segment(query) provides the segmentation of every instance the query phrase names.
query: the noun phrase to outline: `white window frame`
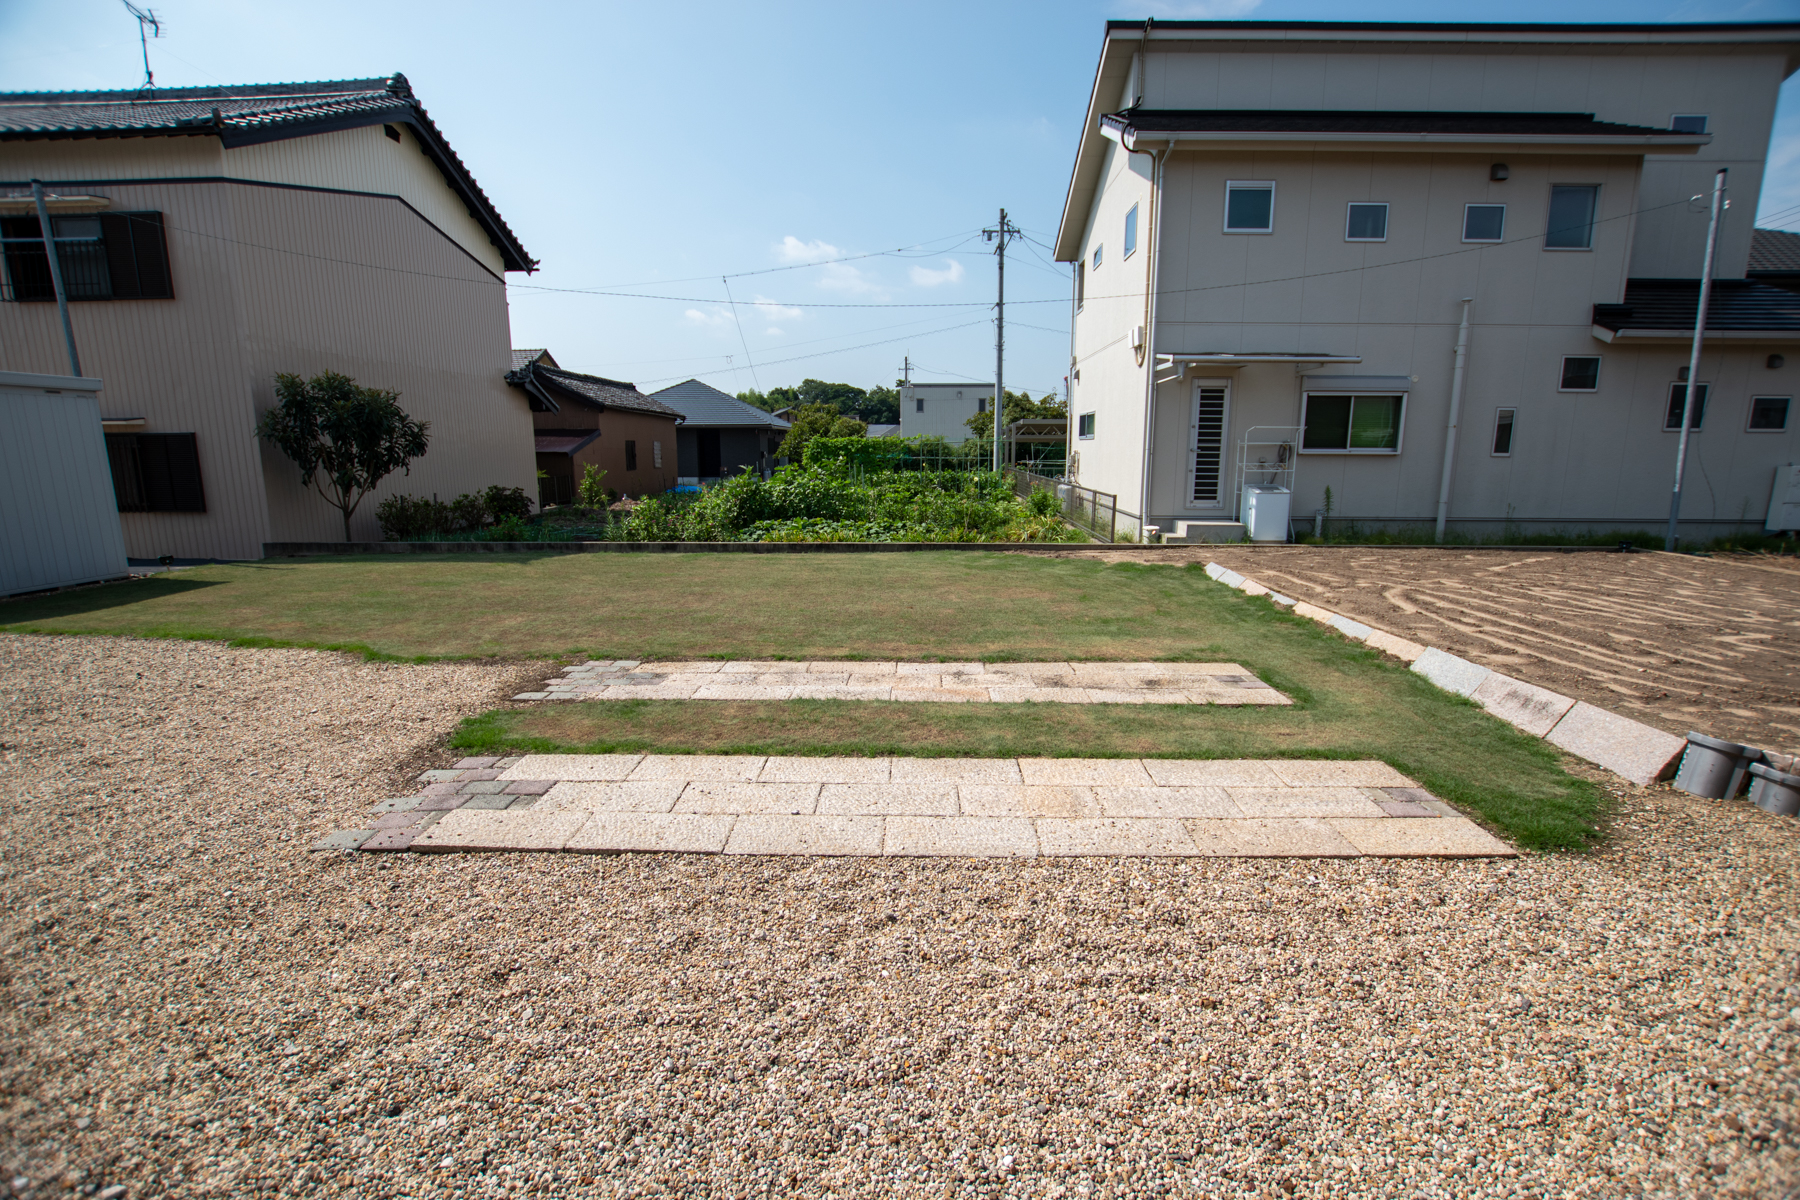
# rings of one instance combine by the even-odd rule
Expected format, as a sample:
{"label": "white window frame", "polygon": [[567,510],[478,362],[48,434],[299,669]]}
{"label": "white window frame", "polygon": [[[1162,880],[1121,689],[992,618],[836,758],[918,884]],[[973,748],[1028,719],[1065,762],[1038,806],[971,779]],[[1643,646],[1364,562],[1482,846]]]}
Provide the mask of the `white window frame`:
{"label": "white window frame", "polygon": [[[1547,201],[1546,215],[1545,242],[1542,248],[1548,252],[1592,252],[1594,248],[1594,234],[1600,219],[1599,193],[1602,185],[1595,183],[1552,183]],[[1587,227],[1588,243],[1582,246],[1552,246],[1547,243],[1550,233],[1548,222],[1549,205],[1553,203],[1554,193],[1557,187],[1580,188],[1591,189],[1593,197],[1593,208]]]}
{"label": "white window frame", "polygon": [[[1227,180],[1225,186],[1225,201],[1222,216],[1222,229],[1225,234],[1259,235],[1272,234],[1274,225],[1275,199],[1275,180]],[[1269,224],[1263,228],[1235,228],[1230,226],[1230,205],[1231,193],[1235,190],[1267,190],[1269,194]]]}
{"label": "white window frame", "polygon": [[[1512,457],[1518,426],[1517,407],[1498,407],[1495,411],[1493,434],[1489,441],[1491,457]],[[1506,451],[1501,451],[1495,448],[1498,440],[1498,435],[1504,419],[1509,431]]]}
{"label": "white window frame", "polygon": [[1078,260],[1075,265],[1075,307],[1077,312],[1083,311],[1085,306],[1085,284],[1086,264],[1084,260]]}
{"label": "white window frame", "polygon": [[[1745,433],[1758,435],[1783,434],[1788,433],[1794,414],[1794,399],[1792,395],[1772,393],[1753,394],[1749,399],[1745,417]],[[1778,428],[1754,428],[1749,424],[1758,400],[1785,400],[1788,405],[1782,426]]]}
{"label": "white window frame", "polygon": [[1093,411],[1077,414],[1077,434],[1078,440],[1094,440],[1095,415]]}
{"label": "white window frame", "polygon": [[[1390,214],[1390,204],[1386,202],[1347,202],[1344,238],[1345,242],[1363,243],[1387,242],[1387,233]],[[1382,236],[1378,238],[1354,237],[1350,234],[1351,213],[1354,208],[1359,207],[1380,207],[1383,211]]]}
{"label": "white window frame", "polygon": [[1102,264],[1103,258],[1103,242],[1095,245],[1092,255],[1092,269],[1097,271]]}
{"label": "white window frame", "polygon": [[[1501,244],[1505,241],[1506,203],[1494,204],[1486,202],[1471,202],[1464,205],[1464,217],[1461,228],[1462,242],[1466,244]],[[1501,212],[1501,236],[1493,239],[1472,239],[1467,236],[1469,211],[1475,207],[1488,208],[1499,208]]]}
{"label": "white window frame", "polygon": [[1127,212],[1124,225],[1122,261],[1130,259],[1137,247],[1137,232],[1139,205],[1135,202]]}
{"label": "white window frame", "polygon": [[[1396,456],[1403,452],[1405,424],[1410,408],[1410,391],[1398,389],[1367,389],[1360,391],[1308,389],[1303,391],[1299,425],[1300,433],[1296,443],[1296,453],[1314,455],[1359,456]],[[1395,448],[1390,449],[1374,448],[1314,449],[1304,448],[1307,413],[1313,397],[1353,397],[1358,395],[1373,396],[1399,396],[1403,404]]]}
{"label": "white window frame", "polygon": [[1710,114],[1692,113],[1676,113],[1671,115],[1668,128],[1672,131],[1676,130],[1675,122],[1682,118],[1698,118],[1702,123],[1702,127],[1697,133],[1704,134],[1709,133],[1710,119]]}
{"label": "white window frame", "polygon": [[[1233,385],[1231,379],[1195,379],[1190,402],[1190,424],[1186,447],[1186,468],[1183,492],[1183,506],[1185,511],[1204,513],[1232,511],[1236,500],[1230,481],[1232,443],[1231,432]],[[1198,446],[1200,407],[1203,391],[1222,390],[1224,395],[1219,454],[1218,501],[1212,504],[1195,501],[1193,497],[1194,479],[1198,464]]]}
{"label": "white window frame", "polygon": [[[1593,394],[1599,391],[1600,370],[1603,368],[1602,355],[1563,355],[1559,361],[1558,386],[1556,390],[1560,393],[1583,394]],[[1595,388],[1571,388],[1563,386],[1563,381],[1566,376],[1566,364],[1571,359],[1592,359],[1602,364],[1596,368],[1595,377]]]}
{"label": "white window frame", "polygon": [[652,447],[653,469],[662,469],[662,443],[658,440],[653,440]]}
{"label": "white window frame", "polygon": [[1683,419],[1687,420],[1695,386],[1704,390],[1704,397],[1701,402],[1700,423],[1696,425],[1689,422],[1690,433],[1703,432],[1706,408],[1712,405],[1711,382],[1703,380],[1693,385],[1681,380],[1670,381],[1669,388],[1665,395],[1662,431],[1677,434],[1681,432],[1680,425],[1668,425],[1669,410],[1673,397],[1673,389],[1677,387],[1685,387],[1689,389],[1683,408]]}

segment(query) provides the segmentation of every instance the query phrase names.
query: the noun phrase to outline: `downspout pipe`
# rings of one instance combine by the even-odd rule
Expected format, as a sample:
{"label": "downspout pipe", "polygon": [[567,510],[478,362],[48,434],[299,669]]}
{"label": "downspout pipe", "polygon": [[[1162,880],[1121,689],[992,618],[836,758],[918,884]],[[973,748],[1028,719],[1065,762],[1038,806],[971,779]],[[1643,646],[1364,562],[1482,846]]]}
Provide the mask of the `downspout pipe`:
{"label": "downspout pipe", "polygon": [[1159,270],[1161,197],[1165,162],[1174,144],[1171,139],[1155,151],[1138,151],[1134,139],[1121,145],[1131,151],[1151,154],[1153,161],[1150,219],[1146,222],[1146,242],[1143,250],[1147,257],[1147,281],[1144,311],[1143,344],[1137,350],[1138,361],[1145,371],[1145,430],[1139,506],[1139,534],[1141,542],[1150,516],[1151,475],[1155,441],[1156,375],[1153,345]]}
{"label": "downspout pipe", "polygon": [[1440,544],[1444,541],[1452,487],[1470,330],[1469,317],[1472,298],[1461,298],[1462,312],[1456,345],[1446,435],[1445,451],[1436,516],[1435,541]]}
{"label": "downspout pipe", "polygon": [[1678,543],[1677,529],[1681,506],[1683,478],[1690,432],[1700,387],[1699,372],[1706,316],[1713,273],[1716,244],[1728,174],[1728,169],[1720,168],[1716,174],[1690,354],[1685,397],[1682,410],[1669,520],[1665,540],[1665,551],[1674,552]]}
{"label": "downspout pipe", "polygon": [[33,179],[31,185],[42,237],[63,328],[71,376],[78,378],[82,376],[69,310],[64,281],[43,187],[41,180]]}

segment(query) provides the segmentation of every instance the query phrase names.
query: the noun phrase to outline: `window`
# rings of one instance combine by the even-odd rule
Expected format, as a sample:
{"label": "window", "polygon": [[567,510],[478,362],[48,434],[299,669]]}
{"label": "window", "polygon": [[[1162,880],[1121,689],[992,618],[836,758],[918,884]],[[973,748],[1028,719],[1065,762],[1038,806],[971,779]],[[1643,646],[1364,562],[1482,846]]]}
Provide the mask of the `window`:
{"label": "window", "polygon": [[1400,450],[1402,417],[1405,397],[1401,395],[1353,395],[1307,393],[1303,416],[1302,451],[1318,453],[1396,453]]}
{"label": "window", "polygon": [[1498,242],[1503,241],[1505,205],[1481,204],[1467,204],[1465,208],[1465,215],[1462,241],[1467,242]]}
{"label": "window", "polygon": [[119,512],[206,512],[205,502],[197,454],[196,435],[192,433],[159,434],[106,434],[105,438]]}
{"label": "window", "polygon": [[1345,239],[1349,241],[1385,241],[1387,236],[1388,203],[1350,203],[1348,209]]}
{"label": "window", "polygon": [[632,471],[637,470],[637,443],[633,440],[625,440],[625,470]]}
{"label": "window", "polygon": [[1597,201],[1598,185],[1556,185],[1552,187],[1545,242],[1547,249],[1590,249],[1592,244],[1592,230]]}
{"label": "window", "polygon": [[915,394],[915,412],[921,414],[925,411],[925,401],[923,396]]}
{"label": "window", "polygon": [[659,469],[662,467],[662,443],[658,440],[652,442],[652,455],[653,467]]}
{"label": "window", "polygon": [[390,140],[399,144],[402,140],[399,130],[394,126],[390,124],[384,124],[382,127],[385,136]]}
{"label": "window", "polygon": [[1561,377],[1558,391],[1567,392],[1596,392],[1601,361],[1600,357],[1576,356],[1563,356],[1562,361]]}
{"label": "window", "polygon": [[1226,195],[1225,232],[1266,233],[1272,232],[1273,199],[1274,183],[1267,181],[1228,181]]}
{"label": "window", "polygon": [[[1668,407],[1665,416],[1664,431],[1679,431],[1683,409],[1686,405],[1688,387],[1687,383],[1673,383],[1670,389]],[[1698,383],[1698,393],[1694,411],[1689,420],[1689,429],[1696,430],[1701,429],[1709,396],[1709,383]]]}
{"label": "window", "polygon": [[[1757,396],[1752,398],[1747,429],[1751,432],[1777,432],[1786,430],[1791,397]],[[1704,393],[1701,401],[1704,405]]]}
{"label": "window", "polygon": [[1123,257],[1129,258],[1137,247],[1138,221],[1139,206],[1134,204],[1125,216]]}
{"label": "window", "polygon": [[1708,132],[1708,119],[1707,115],[1691,114],[1679,114],[1671,117],[1669,127],[1672,131],[1693,134],[1703,134]]}
{"label": "window", "polygon": [[1092,259],[1092,267],[1097,270],[1102,261],[1103,244],[1096,246],[1093,252]]}
{"label": "window", "polygon": [[1228,422],[1228,394],[1224,386],[1198,386],[1196,390],[1193,429],[1190,507],[1217,508],[1224,504],[1224,461]]}
{"label": "window", "polygon": [[1075,265],[1075,302],[1077,311],[1081,311],[1084,306],[1085,298],[1085,274],[1086,264],[1078,260]]}
{"label": "window", "polygon": [[1512,408],[1498,408],[1496,412],[1496,418],[1491,456],[1506,457],[1511,455],[1516,410]]}
{"label": "window", "polygon": [[[50,217],[67,296],[71,300],[173,298],[161,213],[134,212]],[[47,301],[56,298],[36,216],[0,218],[0,243],[3,247],[8,299],[20,301]]]}
{"label": "window", "polygon": [[[988,397],[982,395],[977,397],[977,409],[978,413],[984,413],[988,411],[987,406],[987,401]],[[959,392],[959,399],[961,398]]]}
{"label": "window", "polygon": [[1094,439],[1095,415],[1092,411],[1078,415],[1078,438],[1082,440],[1090,440]]}

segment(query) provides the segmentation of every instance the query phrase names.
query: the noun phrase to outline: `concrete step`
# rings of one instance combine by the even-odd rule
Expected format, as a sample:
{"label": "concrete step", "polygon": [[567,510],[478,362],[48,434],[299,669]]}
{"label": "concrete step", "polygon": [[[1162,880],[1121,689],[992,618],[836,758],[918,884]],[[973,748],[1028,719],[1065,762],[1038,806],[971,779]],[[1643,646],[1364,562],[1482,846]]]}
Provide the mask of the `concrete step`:
{"label": "concrete step", "polygon": [[1246,535],[1246,527],[1243,522],[1226,520],[1181,520],[1175,522],[1172,530],[1165,530],[1163,541],[1167,544],[1203,544],[1241,541]]}

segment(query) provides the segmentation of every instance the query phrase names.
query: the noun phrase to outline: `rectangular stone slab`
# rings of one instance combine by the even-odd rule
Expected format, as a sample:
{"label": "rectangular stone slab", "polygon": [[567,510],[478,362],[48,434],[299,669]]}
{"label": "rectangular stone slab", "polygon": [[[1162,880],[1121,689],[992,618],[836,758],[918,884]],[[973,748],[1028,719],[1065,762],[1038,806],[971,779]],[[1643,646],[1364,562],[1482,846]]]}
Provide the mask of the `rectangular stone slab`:
{"label": "rectangular stone slab", "polygon": [[539,811],[579,811],[591,813],[613,811],[670,812],[687,785],[685,781],[677,780],[631,782],[560,782],[554,785],[537,806]]}
{"label": "rectangular stone slab", "polygon": [[766,761],[763,756],[697,755],[646,755],[629,776],[633,781],[661,779],[706,780],[752,782],[756,780]]}
{"label": "rectangular stone slab", "polygon": [[737,816],[688,814],[601,813],[592,815],[568,840],[564,848],[573,852],[685,852],[722,853]]}
{"label": "rectangular stone slab", "polygon": [[1413,787],[1417,784],[1385,763],[1375,760],[1272,760],[1269,765],[1284,784],[1293,787]]}
{"label": "rectangular stone slab", "polygon": [[1662,778],[1672,772],[1687,743],[1683,739],[1583,702],[1577,702],[1546,736],[1547,741],[1570,753],[1603,767],[1640,786]]}
{"label": "rectangular stone slab", "polygon": [[1003,818],[962,817],[896,816],[886,818],[883,854],[894,856],[1031,857],[1039,853],[1036,833],[1031,820]]}
{"label": "rectangular stone slab", "polygon": [[1471,695],[1491,672],[1490,668],[1473,663],[1435,648],[1427,648],[1412,664],[1411,669],[1443,689],[1465,697]]}
{"label": "rectangular stone slab", "polygon": [[1389,857],[1465,857],[1514,856],[1516,851],[1467,818],[1455,817],[1428,820],[1384,818],[1380,819],[1332,819],[1328,823],[1365,855]]}
{"label": "rectangular stone slab", "polygon": [[1426,647],[1385,631],[1376,630],[1364,639],[1366,644],[1406,663],[1412,663],[1425,653]]}
{"label": "rectangular stone slab", "polygon": [[925,784],[828,784],[822,785],[817,811],[822,814],[886,816],[891,815],[931,815],[954,816],[960,812],[956,786],[947,783]]}
{"label": "rectangular stone slab", "polygon": [[645,756],[634,754],[608,754],[604,755],[525,755],[518,763],[502,772],[500,778],[507,781],[540,779],[557,780],[606,781],[624,780],[642,761]]}
{"label": "rectangular stone slab", "polygon": [[773,815],[748,815],[737,820],[724,847],[725,854],[853,856],[875,856],[881,854],[884,831],[882,818],[877,817],[832,815],[790,816]]}
{"label": "rectangular stone slab", "polygon": [[571,835],[590,819],[586,813],[544,812],[535,809],[519,812],[462,809],[450,813],[415,837],[410,848],[415,851],[486,851],[509,850],[560,851]]}
{"label": "rectangular stone slab", "polygon": [[765,762],[756,781],[768,783],[887,783],[890,779],[890,758],[852,758],[771,756]]}
{"label": "rectangular stone slab", "polygon": [[1540,737],[1546,736],[1575,704],[1573,699],[1533,685],[1493,672],[1475,688],[1470,697],[1490,712],[1525,732]]}
{"label": "rectangular stone slab", "polygon": [[815,812],[822,784],[747,783],[718,780],[698,780],[687,784],[673,811],[681,813],[754,814],[800,815]]}
{"label": "rectangular stone slab", "polygon": [[1269,762],[1250,760],[1182,760],[1144,759],[1142,764],[1158,786],[1216,786],[1280,787],[1285,785]]}
{"label": "rectangular stone slab", "polygon": [[1132,820],[1104,819],[1041,819],[1036,823],[1041,854],[1048,856],[1191,856],[1200,852],[1178,819]]}
{"label": "rectangular stone slab", "polygon": [[1256,789],[1232,788],[1226,790],[1232,802],[1245,817],[1284,818],[1367,817],[1384,819],[1385,813],[1376,802],[1359,787],[1315,787],[1310,788]]}
{"label": "rectangular stone slab", "polygon": [[1195,820],[1184,823],[1200,854],[1212,856],[1239,857],[1357,857],[1360,853],[1354,845],[1322,819],[1312,818]]}
{"label": "rectangular stone slab", "polygon": [[1102,816],[1092,788],[1081,786],[963,785],[957,787],[961,813],[968,816],[1034,818],[1038,817],[1095,818]]}
{"label": "rectangular stone slab", "polygon": [[1027,785],[1136,786],[1150,786],[1153,782],[1141,761],[1134,759],[1069,759],[1021,758],[1018,765],[1024,781]]}

